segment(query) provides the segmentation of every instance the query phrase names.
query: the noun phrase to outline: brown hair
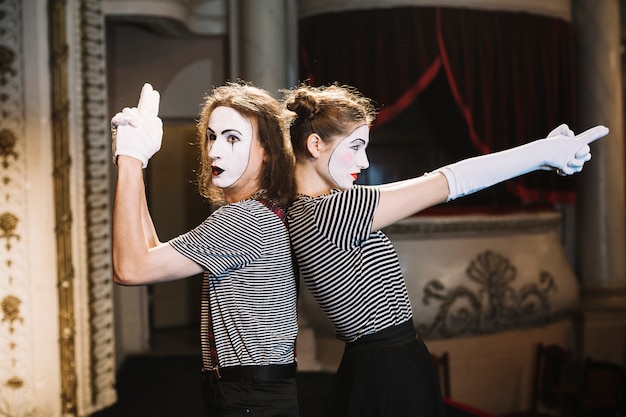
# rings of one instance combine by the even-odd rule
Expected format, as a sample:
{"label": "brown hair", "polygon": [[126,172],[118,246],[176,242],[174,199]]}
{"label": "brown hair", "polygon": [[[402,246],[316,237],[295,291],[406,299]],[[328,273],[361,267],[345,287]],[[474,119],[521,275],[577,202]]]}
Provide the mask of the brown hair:
{"label": "brown hair", "polygon": [[324,142],[330,142],[338,136],[345,136],[349,134],[354,122],[364,122],[370,127],[375,118],[376,112],[371,100],[365,97],[353,87],[345,85],[334,85],[315,87],[303,84],[295,88],[286,92],[283,100],[287,109],[295,113],[289,129],[292,145],[296,158],[309,157],[309,153],[306,146],[306,140],[310,134],[315,133],[319,135]]}
{"label": "brown hair", "polygon": [[232,108],[248,119],[255,120],[258,129],[257,134],[260,143],[266,154],[266,160],[262,165],[260,187],[266,190],[267,196],[283,207],[288,205],[295,195],[294,166],[294,158],[289,141],[286,135],[287,129],[287,119],[285,115],[285,111],[278,101],[266,91],[246,82],[241,81],[230,83],[214,88],[211,94],[205,97],[198,125],[198,143],[200,150],[200,168],[198,174],[198,186],[200,194],[214,202],[223,202],[223,191],[212,183],[212,174],[211,161],[208,155],[207,140],[207,130],[209,117],[214,109],[221,106]]}

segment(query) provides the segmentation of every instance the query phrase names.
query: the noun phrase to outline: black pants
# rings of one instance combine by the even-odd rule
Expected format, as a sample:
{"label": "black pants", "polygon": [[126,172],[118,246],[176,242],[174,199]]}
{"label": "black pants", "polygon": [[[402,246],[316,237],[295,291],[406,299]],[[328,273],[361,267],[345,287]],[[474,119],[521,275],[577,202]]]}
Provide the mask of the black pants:
{"label": "black pants", "polygon": [[225,377],[221,379],[216,378],[210,374],[204,374],[202,384],[202,395],[209,417],[237,417],[241,416],[268,417],[298,417],[299,414],[295,376],[286,378],[274,378],[270,377],[250,378]]}

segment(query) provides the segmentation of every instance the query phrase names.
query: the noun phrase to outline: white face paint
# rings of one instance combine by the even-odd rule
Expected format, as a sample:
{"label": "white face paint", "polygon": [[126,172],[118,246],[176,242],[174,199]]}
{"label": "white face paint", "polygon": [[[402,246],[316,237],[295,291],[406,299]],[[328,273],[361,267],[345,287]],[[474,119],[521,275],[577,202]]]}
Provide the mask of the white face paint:
{"label": "white face paint", "polygon": [[346,137],[338,142],[331,154],[328,165],[329,173],[332,179],[339,189],[351,189],[361,170],[369,168],[369,163],[366,152],[366,149],[369,143],[369,127],[365,124],[358,127],[354,130]]}
{"label": "white face paint", "polygon": [[208,138],[208,155],[212,162],[213,184],[221,188],[226,188],[232,186],[244,175],[250,161],[251,148],[253,140],[253,127],[251,121],[244,117],[237,111],[229,107],[221,106],[214,109],[210,115],[206,134]]}

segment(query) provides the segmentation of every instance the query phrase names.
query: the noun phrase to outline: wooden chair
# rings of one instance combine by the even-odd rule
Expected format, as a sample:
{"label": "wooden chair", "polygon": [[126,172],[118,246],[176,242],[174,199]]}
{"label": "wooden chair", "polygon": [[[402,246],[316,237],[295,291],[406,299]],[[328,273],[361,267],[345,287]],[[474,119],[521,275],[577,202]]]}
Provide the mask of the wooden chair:
{"label": "wooden chair", "polygon": [[577,369],[571,350],[567,350],[556,344],[544,345],[540,343],[537,347],[534,365],[530,407],[526,410],[504,414],[500,417],[552,417],[569,413],[569,408],[574,408],[578,390],[577,385]]}
{"label": "wooden chair", "polygon": [[441,393],[444,398],[450,398],[450,375],[449,356],[448,352],[444,352],[440,355],[431,353],[431,357],[435,366],[439,380],[440,384]]}
{"label": "wooden chair", "polygon": [[587,417],[618,417],[626,416],[626,368],[614,363],[607,361],[594,360],[588,357],[584,365],[581,390],[582,395],[580,411],[579,415]]}

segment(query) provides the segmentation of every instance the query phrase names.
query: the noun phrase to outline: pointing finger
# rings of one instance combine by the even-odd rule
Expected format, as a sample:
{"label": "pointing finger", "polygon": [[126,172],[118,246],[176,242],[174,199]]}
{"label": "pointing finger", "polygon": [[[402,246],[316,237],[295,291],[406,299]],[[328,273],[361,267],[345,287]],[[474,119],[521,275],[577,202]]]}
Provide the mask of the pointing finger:
{"label": "pointing finger", "polygon": [[585,144],[588,144],[608,134],[609,129],[604,126],[599,125],[589,129],[580,134],[576,135],[576,139],[580,141]]}
{"label": "pointing finger", "polygon": [[140,115],[145,116],[158,116],[159,105],[160,99],[160,95],[158,91],[154,90],[150,83],[145,83],[142,88],[138,105],[138,110]]}

